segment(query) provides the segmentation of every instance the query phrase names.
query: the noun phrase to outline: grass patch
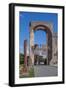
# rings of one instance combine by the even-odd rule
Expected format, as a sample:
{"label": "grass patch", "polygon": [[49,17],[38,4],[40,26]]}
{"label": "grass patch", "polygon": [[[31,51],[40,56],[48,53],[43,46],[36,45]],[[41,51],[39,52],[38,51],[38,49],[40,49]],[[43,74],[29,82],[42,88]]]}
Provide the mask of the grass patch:
{"label": "grass patch", "polygon": [[34,67],[30,68],[29,73],[29,77],[34,77],[34,68],[32,68]]}

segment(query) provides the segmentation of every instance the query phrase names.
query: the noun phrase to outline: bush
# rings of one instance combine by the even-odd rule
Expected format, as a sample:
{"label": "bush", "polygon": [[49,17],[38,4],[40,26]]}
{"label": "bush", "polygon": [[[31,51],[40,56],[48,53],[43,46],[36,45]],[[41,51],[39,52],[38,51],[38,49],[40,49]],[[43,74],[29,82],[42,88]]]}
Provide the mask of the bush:
{"label": "bush", "polygon": [[20,54],[20,64],[24,64],[24,54]]}

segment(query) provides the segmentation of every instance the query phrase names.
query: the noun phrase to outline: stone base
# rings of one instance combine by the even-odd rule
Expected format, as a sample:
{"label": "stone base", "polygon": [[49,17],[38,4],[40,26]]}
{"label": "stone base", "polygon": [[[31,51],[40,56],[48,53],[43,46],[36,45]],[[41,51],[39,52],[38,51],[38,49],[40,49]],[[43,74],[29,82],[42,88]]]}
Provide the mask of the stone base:
{"label": "stone base", "polygon": [[25,68],[22,68],[22,72],[27,72],[27,70],[28,72],[27,67],[23,67]]}
{"label": "stone base", "polygon": [[22,67],[20,71],[20,77],[27,77],[29,75],[28,68],[29,67]]}
{"label": "stone base", "polygon": [[53,59],[50,61],[50,65],[57,65],[58,64],[57,60]]}

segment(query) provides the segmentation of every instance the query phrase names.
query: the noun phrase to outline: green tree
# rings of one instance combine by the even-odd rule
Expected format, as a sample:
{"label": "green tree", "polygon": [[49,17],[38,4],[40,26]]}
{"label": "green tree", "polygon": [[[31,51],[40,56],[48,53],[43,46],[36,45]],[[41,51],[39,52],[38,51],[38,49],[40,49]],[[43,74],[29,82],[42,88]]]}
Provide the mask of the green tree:
{"label": "green tree", "polygon": [[21,54],[20,52],[20,64],[24,64],[24,54]]}

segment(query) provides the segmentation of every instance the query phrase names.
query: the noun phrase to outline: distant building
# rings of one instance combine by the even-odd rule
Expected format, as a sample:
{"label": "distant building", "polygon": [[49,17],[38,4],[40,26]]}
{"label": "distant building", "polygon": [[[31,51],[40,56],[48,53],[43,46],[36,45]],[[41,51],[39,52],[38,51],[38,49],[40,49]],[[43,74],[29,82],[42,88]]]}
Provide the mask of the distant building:
{"label": "distant building", "polygon": [[[37,46],[35,45],[34,44],[35,49],[34,50],[34,55],[44,56],[42,57],[44,58],[45,57],[46,59],[47,55],[47,45],[43,45],[43,43],[40,48],[38,44]],[[36,46],[36,47],[35,48],[35,46]]]}

